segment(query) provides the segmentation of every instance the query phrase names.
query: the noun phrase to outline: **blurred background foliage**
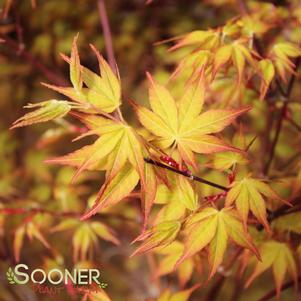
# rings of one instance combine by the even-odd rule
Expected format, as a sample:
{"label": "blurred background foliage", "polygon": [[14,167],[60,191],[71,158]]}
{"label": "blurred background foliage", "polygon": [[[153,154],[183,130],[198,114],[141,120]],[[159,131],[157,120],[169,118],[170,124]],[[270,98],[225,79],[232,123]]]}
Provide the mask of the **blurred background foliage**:
{"label": "blurred background foliage", "polygon": [[[13,234],[15,230],[23,224],[25,218],[30,218],[32,222],[46,238],[51,247],[47,247],[34,238],[32,242],[25,238],[21,251],[20,260],[33,267],[73,267],[72,248],[74,248],[74,228],[70,227],[69,231],[52,233],[51,229],[65,219],[78,219],[78,214],[85,210],[84,204],[87,199],[93,201],[103,175],[94,172],[86,173],[79,178],[74,186],[69,184],[74,170],[67,168],[55,167],[44,164],[44,160],[55,155],[65,154],[81,146],[80,142],[70,143],[76,134],[76,129],[68,122],[50,123],[8,131],[13,121],[24,114],[23,106],[29,102],[33,103],[58,96],[57,94],[42,86],[40,81],[63,86],[68,84],[68,65],[60,58],[59,53],[69,54],[74,36],[79,33],[78,43],[82,64],[95,71],[97,70],[97,62],[89,47],[89,43],[93,44],[105,55],[105,47],[96,0],[19,0],[0,0],[0,37],[5,38],[8,43],[0,43],[0,208],[6,206],[14,208],[42,208],[55,212],[61,212],[56,216],[45,213],[0,215],[0,301],[19,300],[77,300],[77,296],[51,296],[35,294],[28,286],[20,286],[16,289],[6,284],[5,273],[8,266],[14,264]],[[147,95],[145,71],[150,71],[159,81],[164,82],[174,68],[174,62],[178,59],[179,53],[168,53],[166,44],[154,45],[154,43],[195,30],[213,28],[224,23],[239,12],[235,1],[223,0],[208,1],[194,0],[153,0],[148,5],[142,0],[111,0],[106,2],[112,33],[114,50],[122,82],[123,100],[133,99],[141,103],[146,102]],[[89,249],[93,250],[94,256],[89,250],[75,265],[80,266],[91,266],[101,269],[104,282],[108,283],[107,291],[113,301],[138,301],[156,296],[163,286],[174,285],[173,276],[167,276],[163,283],[150,278],[153,257],[146,257],[127,259],[134,249],[129,243],[139,234],[139,201],[129,198],[136,206],[128,206],[123,202],[93,219],[113,227],[122,241],[121,246],[116,246],[102,239],[93,247],[93,241],[89,242]],[[274,287],[271,274],[258,279],[255,284],[246,291],[240,300],[254,300]],[[230,277],[224,283],[218,300],[229,300],[237,288],[235,277]],[[201,300],[216,282],[194,293],[192,300]],[[122,110],[127,120],[132,120],[132,113],[125,100]],[[222,183],[226,179],[219,173],[214,171],[207,175]],[[287,301],[286,294],[291,298],[291,290],[283,292],[283,299]],[[278,5],[286,5],[286,1],[271,1]],[[260,121],[256,126],[260,127]]]}

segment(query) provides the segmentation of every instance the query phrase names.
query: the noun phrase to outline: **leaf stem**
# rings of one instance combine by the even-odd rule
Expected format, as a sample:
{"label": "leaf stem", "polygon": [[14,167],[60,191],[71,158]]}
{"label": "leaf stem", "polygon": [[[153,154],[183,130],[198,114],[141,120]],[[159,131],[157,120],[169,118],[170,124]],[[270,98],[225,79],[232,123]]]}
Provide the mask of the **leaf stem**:
{"label": "leaf stem", "polygon": [[157,161],[153,160],[149,158],[144,158],[144,160],[145,162],[161,168],[163,168],[168,170],[186,177],[192,180],[205,184],[210,186],[224,191],[228,191],[229,189],[229,188],[207,180],[197,176],[193,175],[192,175],[186,171],[184,171],[174,168],[170,166]]}
{"label": "leaf stem", "polygon": [[[277,293],[276,289],[274,289],[272,290],[265,295],[259,299],[257,300],[260,301],[267,301],[271,299],[277,295]],[[281,289],[282,291],[290,288],[294,285],[296,281],[289,281],[282,285]],[[297,282],[301,282],[301,275],[299,278],[298,276]]]}

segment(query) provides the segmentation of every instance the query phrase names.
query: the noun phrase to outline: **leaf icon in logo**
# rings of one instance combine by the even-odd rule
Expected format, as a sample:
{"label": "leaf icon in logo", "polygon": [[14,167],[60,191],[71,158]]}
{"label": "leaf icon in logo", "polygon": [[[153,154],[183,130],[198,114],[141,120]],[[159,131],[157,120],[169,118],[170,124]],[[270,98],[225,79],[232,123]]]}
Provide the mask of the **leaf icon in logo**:
{"label": "leaf icon in logo", "polygon": [[16,281],[14,273],[11,267],[9,267],[8,271],[6,273],[7,279],[10,284],[14,284],[16,283],[15,279]]}

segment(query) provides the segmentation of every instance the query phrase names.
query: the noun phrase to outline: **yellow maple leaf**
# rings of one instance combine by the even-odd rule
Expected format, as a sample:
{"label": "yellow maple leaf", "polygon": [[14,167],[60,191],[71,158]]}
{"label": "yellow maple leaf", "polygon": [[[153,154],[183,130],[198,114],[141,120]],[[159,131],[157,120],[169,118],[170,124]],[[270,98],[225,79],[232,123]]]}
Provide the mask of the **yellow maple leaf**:
{"label": "yellow maple leaf", "polygon": [[265,242],[260,246],[260,253],[263,261],[258,262],[253,272],[250,276],[245,285],[247,288],[252,283],[255,278],[271,267],[273,268],[273,273],[276,285],[276,290],[278,297],[280,293],[282,284],[287,270],[295,282],[295,285],[297,285],[297,281],[298,276],[296,263],[294,258],[290,249],[286,243],[279,242],[272,240],[269,241]]}
{"label": "yellow maple leaf", "polygon": [[184,230],[185,239],[184,243],[185,247],[181,256],[176,265],[177,266],[186,259],[192,256],[208,246],[209,246],[209,261],[211,269],[210,272],[209,279],[214,275],[218,267],[221,263],[227,246],[228,238],[229,237],[237,244],[252,251],[259,258],[261,258],[256,248],[253,244],[250,236],[243,228],[243,226],[239,219],[236,210],[225,208],[220,211],[211,207],[206,207],[198,213],[192,215],[186,222]]}
{"label": "yellow maple leaf", "polygon": [[231,184],[231,188],[228,192],[226,197],[226,201],[225,206],[231,206],[234,202],[237,209],[243,221],[245,229],[247,228],[247,221],[250,210],[258,220],[266,229],[270,234],[270,228],[267,220],[266,213],[266,208],[265,201],[263,197],[264,196],[271,199],[281,201],[281,199],[273,189],[267,184],[260,180],[249,177],[246,177],[241,180],[235,181]]}
{"label": "yellow maple leaf", "polygon": [[226,151],[241,151],[230,146],[223,141],[212,134],[218,133],[235,120],[240,115],[250,110],[249,106],[237,109],[211,110],[201,113],[204,101],[204,79],[202,76],[196,85],[191,86],[177,103],[175,101],[166,88],[153,81],[149,75],[150,81],[150,103],[152,111],[139,105],[132,103],[140,121],[155,137],[152,143],[163,150],[173,149],[176,148],[182,160],[191,166],[197,169],[194,153],[206,154],[215,152]]}

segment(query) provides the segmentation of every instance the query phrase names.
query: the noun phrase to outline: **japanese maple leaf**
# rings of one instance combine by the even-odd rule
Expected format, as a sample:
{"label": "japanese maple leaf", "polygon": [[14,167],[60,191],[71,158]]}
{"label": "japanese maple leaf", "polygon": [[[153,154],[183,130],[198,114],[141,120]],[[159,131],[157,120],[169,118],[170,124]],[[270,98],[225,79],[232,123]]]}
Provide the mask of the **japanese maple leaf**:
{"label": "japanese maple leaf", "polygon": [[182,160],[194,168],[197,169],[194,153],[205,154],[216,152],[229,151],[241,151],[230,146],[224,141],[211,134],[218,133],[234,121],[237,117],[251,109],[251,106],[244,107],[237,109],[225,109],[209,110],[201,114],[204,101],[205,82],[203,75],[196,84],[190,86],[179,101],[177,103],[167,89],[155,82],[148,73],[148,78],[150,83],[149,98],[150,104],[152,111],[137,104],[133,104],[139,119],[143,126],[151,132],[155,137],[153,141],[154,145],[164,150],[171,148],[176,148]]}
{"label": "japanese maple leaf", "polygon": [[272,267],[275,281],[276,287],[277,296],[279,297],[283,281],[285,277],[286,272],[288,271],[297,286],[298,277],[297,266],[294,258],[292,252],[287,244],[272,240],[262,243],[260,249],[260,253],[262,257],[262,261],[258,262],[253,272],[250,276],[246,283],[246,287],[250,286],[254,279],[268,269]]}
{"label": "japanese maple leaf", "polygon": [[[74,176],[73,181],[83,170],[107,170],[106,180],[99,192],[95,203],[91,209],[83,215],[82,219],[86,219],[95,214],[102,208],[117,203],[128,195],[135,187],[140,179],[143,195],[145,219],[149,212],[156,192],[156,185],[153,172],[152,167],[145,167],[143,157],[144,147],[138,135],[131,127],[124,123],[94,115],[73,114],[81,119],[90,130],[79,138],[89,135],[94,135],[98,136],[95,142],[71,153],[64,156],[48,160],[47,163],[55,163],[78,167],[77,171]],[[147,184],[149,188],[147,195],[144,193]]]}
{"label": "japanese maple leaf", "polygon": [[261,258],[256,248],[252,242],[251,237],[244,229],[235,209],[225,208],[220,211],[211,207],[206,207],[199,212],[193,215],[187,220],[184,231],[185,238],[184,245],[185,245],[184,250],[179,260],[177,261],[176,266],[177,266],[185,260],[199,252],[207,246],[209,246],[209,263],[211,268],[210,272],[209,279],[214,275],[218,267],[221,263],[227,246],[228,238],[230,238],[237,244],[245,248],[249,249],[259,258]]}
{"label": "japanese maple leaf", "polygon": [[266,207],[264,197],[275,200],[283,201],[271,187],[267,184],[260,180],[249,177],[246,177],[241,180],[236,181],[231,184],[231,188],[227,194],[226,201],[226,206],[232,206],[233,203],[235,203],[237,209],[243,221],[245,229],[247,226],[247,221],[250,210],[261,224],[265,227],[268,232],[270,232],[269,226],[266,215]]}

